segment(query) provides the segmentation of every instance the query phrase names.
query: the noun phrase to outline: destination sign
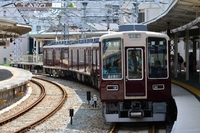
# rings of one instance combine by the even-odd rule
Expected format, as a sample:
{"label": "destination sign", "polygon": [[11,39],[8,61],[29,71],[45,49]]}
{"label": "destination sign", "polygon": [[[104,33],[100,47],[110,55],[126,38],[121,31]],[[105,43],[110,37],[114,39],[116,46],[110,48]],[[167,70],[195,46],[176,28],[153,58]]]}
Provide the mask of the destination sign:
{"label": "destination sign", "polygon": [[21,10],[28,11],[32,10],[37,11],[46,10],[46,8],[52,7],[52,3],[48,2],[18,2],[20,3],[16,3],[16,7],[21,8]]}
{"label": "destination sign", "polygon": [[129,34],[128,35],[129,39],[140,39],[141,38],[141,34],[139,33],[131,33]]}

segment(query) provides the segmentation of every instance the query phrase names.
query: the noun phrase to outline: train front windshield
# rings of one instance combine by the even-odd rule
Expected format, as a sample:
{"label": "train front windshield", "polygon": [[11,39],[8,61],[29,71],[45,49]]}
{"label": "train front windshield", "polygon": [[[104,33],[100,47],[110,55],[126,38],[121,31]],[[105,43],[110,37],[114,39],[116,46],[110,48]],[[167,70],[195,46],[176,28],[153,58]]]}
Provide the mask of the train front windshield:
{"label": "train front windshield", "polygon": [[103,69],[102,71],[103,79],[122,79],[122,49],[121,38],[114,38],[112,39],[106,39],[103,41],[102,48],[102,60]]}
{"label": "train front windshield", "polygon": [[169,72],[168,64],[166,63],[168,63],[167,59],[168,61],[167,42],[165,38],[148,37],[148,66],[149,70],[148,77],[151,78],[167,78],[168,76],[168,70]]}

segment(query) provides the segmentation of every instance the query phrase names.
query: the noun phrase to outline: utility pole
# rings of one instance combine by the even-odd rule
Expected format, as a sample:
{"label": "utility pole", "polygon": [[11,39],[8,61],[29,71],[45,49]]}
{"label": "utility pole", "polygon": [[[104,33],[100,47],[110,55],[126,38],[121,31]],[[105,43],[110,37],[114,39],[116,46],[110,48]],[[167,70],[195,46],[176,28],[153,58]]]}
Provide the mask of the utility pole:
{"label": "utility pole", "polygon": [[106,14],[106,18],[107,26],[107,30],[111,29],[110,28],[110,16],[111,12],[112,4],[106,4],[105,7],[107,11]]}
{"label": "utility pole", "polygon": [[88,3],[89,2],[82,2],[83,8],[83,17],[82,30],[81,28],[82,33],[82,37],[80,38],[85,39],[86,37],[86,33],[85,35],[86,29],[85,25],[86,27],[86,7]]}
{"label": "utility pole", "polygon": [[138,23],[138,18],[139,10],[138,6],[140,3],[136,0],[136,1],[131,4],[133,4],[132,9],[132,15],[133,13],[132,18],[133,16],[132,21],[134,23]]}
{"label": "utility pole", "polygon": [[[67,7],[68,9],[67,5],[69,2],[69,0],[65,1],[67,0],[64,0],[64,17],[65,15],[64,24],[64,40],[67,40],[65,39],[69,40],[69,26],[68,19],[69,19],[68,15],[68,11]],[[67,33],[67,34],[66,35],[66,33]],[[66,38],[66,36],[67,36],[67,37]]]}

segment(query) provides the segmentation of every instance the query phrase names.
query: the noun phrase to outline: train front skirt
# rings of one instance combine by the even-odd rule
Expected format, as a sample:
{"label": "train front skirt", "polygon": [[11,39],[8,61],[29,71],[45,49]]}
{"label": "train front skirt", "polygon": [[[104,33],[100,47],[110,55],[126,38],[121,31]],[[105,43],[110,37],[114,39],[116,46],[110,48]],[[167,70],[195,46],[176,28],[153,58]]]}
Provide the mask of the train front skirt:
{"label": "train front skirt", "polygon": [[152,122],[165,121],[166,119],[166,114],[167,108],[166,110],[167,104],[164,102],[157,102],[151,103],[153,102],[148,102],[146,107],[138,109],[137,107],[136,109],[130,108],[124,108],[123,102],[121,102],[117,104],[109,103],[103,103],[103,111],[106,122]]}

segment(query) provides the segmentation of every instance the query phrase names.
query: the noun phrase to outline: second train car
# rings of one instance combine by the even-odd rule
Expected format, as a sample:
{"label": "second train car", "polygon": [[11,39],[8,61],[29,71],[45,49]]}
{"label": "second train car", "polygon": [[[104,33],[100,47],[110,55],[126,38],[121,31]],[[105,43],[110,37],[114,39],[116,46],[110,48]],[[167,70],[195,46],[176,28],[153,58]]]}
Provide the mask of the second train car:
{"label": "second train car", "polygon": [[169,61],[169,37],[165,34],[146,31],[122,31],[124,32],[119,32],[108,34],[101,36],[99,40],[97,38],[82,40],[77,43],[66,41],[62,44],[48,45],[44,47],[44,65],[45,71],[51,75],[64,76],[76,79],[82,82],[88,83],[98,88],[100,92],[100,97],[102,104],[103,113],[107,122],[142,122],[165,121],[168,111],[169,104],[172,98],[171,95],[171,83]]}

